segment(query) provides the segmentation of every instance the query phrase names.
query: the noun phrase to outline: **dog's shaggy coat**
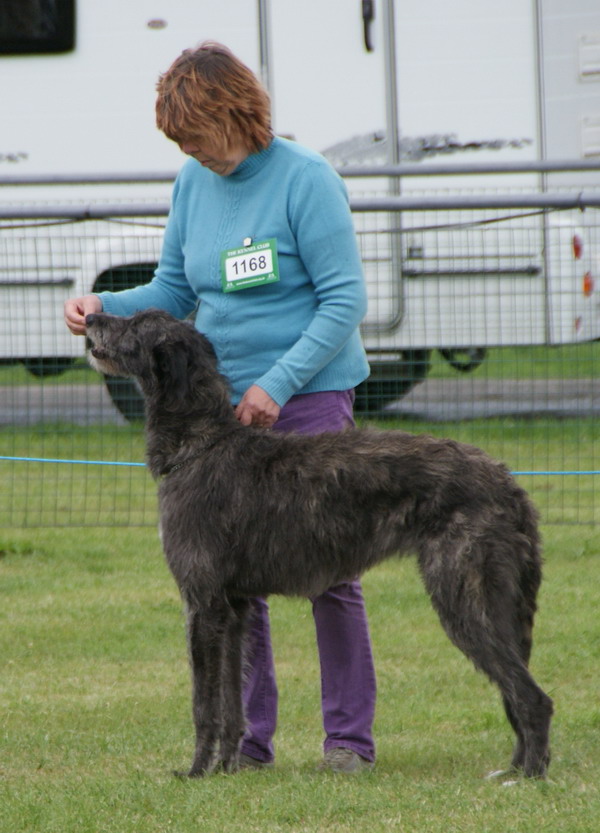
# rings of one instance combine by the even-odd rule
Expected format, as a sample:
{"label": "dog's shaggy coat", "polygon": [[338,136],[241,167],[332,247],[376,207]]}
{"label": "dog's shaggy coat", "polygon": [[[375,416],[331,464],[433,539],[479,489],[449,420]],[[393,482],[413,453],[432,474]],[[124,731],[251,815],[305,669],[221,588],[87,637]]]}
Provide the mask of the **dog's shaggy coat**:
{"label": "dog's shaggy coat", "polygon": [[218,372],[214,352],[208,340],[191,326],[152,309],[125,318],[101,314],[86,317],[92,365],[103,373],[136,378],[146,398],[148,466],[159,483],[160,518],[164,553],[187,607],[196,745],[190,776],[204,775],[220,764],[227,771],[236,770],[244,727],[242,696],[243,643],[250,597],[274,594],[313,596],[338,583],[353,579],[392,554],[416,553],[423,581],[448,637],[500,688],[506,713],[517,737],[511,766],[529,776],[544,776],[549,760],[548,739],[553,704],[527,671],[541,570],[536,514],[527,496],[504,467],[473,446],[395,431],[351,430],[316,437],[284,434],[241,426],[234,416],[225,379]]}

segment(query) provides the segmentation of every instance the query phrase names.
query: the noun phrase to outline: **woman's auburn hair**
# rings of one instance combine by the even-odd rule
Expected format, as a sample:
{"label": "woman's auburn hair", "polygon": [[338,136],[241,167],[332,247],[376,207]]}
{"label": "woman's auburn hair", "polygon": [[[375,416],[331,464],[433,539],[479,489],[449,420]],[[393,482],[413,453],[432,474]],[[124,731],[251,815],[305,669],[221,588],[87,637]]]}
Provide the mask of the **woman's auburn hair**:
{"label": "woman's auburn hair", "polygon": [[156,121],[158,128],[169,138],[179,144],[185,141],[195,140],[210,148],[231,147],[240,142],[251,152],[257,152],[267,147],[273,137],[269,96],[252,71],[222,44],[208,41],[193,49],[186,49],[159,79],[157,86]]}

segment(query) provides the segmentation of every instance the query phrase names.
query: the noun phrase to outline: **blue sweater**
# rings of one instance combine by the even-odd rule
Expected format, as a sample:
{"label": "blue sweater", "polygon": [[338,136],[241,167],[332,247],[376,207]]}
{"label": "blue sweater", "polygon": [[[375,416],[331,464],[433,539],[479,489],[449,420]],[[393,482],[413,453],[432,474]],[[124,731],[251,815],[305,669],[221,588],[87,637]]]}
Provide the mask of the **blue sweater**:
{"label": "blue sweater", "polygon": [[[123,316],[151,307],[161,308],[180,318],[187,316],[199,301],[195,326],[212,341],[222,373],[229,379],[234,405],[252,384],[260,385],[280,407],[294,394],[352,388],[368,377],[369,370],[358,327],[366,312],[366,291],[345,186],[323,157],[292,142],[276,137],[267,148],[246,158],[228,177],[215,174],[193,159],[186,161],[176,181],[158,269],[150,284],[116,293],[100,293],[104,311]],[[242,247],[249,237],[255,244],[275,237],[279,264],[280,281],[224,293],[221,283],[221,253]]]}

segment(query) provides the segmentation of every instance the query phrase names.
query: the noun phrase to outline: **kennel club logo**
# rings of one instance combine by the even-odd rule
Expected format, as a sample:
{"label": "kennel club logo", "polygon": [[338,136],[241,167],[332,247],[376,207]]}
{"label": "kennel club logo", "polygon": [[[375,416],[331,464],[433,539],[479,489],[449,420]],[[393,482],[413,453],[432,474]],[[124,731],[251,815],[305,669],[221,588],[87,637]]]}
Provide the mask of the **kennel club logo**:
{"label": "kennel club logo", "polygon": [[223,291],[230,292],[260,286],[279,281],[279,271],[277,253],[276,239],[273,238],[253,244],[249,243],[242,248],[221,252],[221,279]]}

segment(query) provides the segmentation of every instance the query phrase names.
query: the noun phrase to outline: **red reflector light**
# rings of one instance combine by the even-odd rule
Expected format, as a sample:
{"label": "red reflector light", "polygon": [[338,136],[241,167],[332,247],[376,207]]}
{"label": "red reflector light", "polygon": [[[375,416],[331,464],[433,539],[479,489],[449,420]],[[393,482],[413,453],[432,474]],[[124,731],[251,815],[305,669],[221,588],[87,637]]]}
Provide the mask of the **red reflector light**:
{"label": "red reflector light", "polygon": [[583,280],[583,293],[585,297],[590,297],[594,290],[594,279],[589,271],[584,274]]}
{"label": "red reflector light", "polygon": [[583,240],[579,235],[575,234],[572,239],[573,253],[575,259],[581,259],[583,252]]}

